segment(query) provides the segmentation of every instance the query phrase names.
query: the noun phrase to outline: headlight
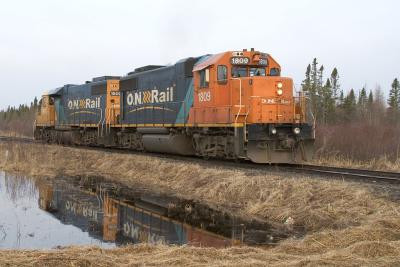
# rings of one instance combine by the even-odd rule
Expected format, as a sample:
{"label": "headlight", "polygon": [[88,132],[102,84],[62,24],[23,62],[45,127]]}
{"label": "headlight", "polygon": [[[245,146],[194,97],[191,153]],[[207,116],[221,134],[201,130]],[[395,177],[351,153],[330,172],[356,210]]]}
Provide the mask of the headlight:
{"label": "headlight", "polygon": [[281,89],[277,89],[277,95],[281,96],[283,94],[283,90]]}
{"label": "headlight", "polygon": [[282,89],[283,85],[282,82],[278,82],[277,84],[277,88]]}
{"label": "headlight", "polygon": [[297,127],[293,129],[293,131],[296,135],[300,134],[300,130],[301,132],[300,128]]}
{"label": "headlight", "polygon": [[276,128],[272,128],[271,131],[271,132],[274,136],[277,132]]}

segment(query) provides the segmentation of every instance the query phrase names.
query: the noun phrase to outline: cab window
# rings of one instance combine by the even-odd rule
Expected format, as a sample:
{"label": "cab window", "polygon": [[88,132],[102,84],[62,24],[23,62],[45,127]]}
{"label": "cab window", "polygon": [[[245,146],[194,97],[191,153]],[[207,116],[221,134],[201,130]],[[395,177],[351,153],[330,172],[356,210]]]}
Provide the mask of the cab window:
{"label": "cab window", "polygon": [[48,101],[47,97],[43,97],[40,102],[41,107],[45,108],[46,106],[47,108]]}
{"label": "cab window", "polygon": [[266,76],[266,73],[265,68],[260,68],[254,67],[256,68],[250,68],[249,71],[250,77],[255,76]]}
{"label": "cab window", "polygon": [[248,76],[247,73],[247,68],[245,67],[240,67],[234,66],[236,67],[232,67],[231,76],[234,78],[242,77],[246,77]]}
{"label": "cab window", "polygon": [[222,83],[227,81],[227,67],[224,65],[219,65],[217,68],[217,76],[218,82]]}
{"label": "cab window", "polygon": [[40,116],[41,112],[42,104],[43,101],[41,100],[43,99],[39,100],[38,105],[38,113]]}
{"label": "cab window", "polygon": [[280,72],[279,68],[271,68],[270,70],[270,74],[268,75],[273,76],[280,76]]}
{"label": "cab window", "polygon": [[199,72],[200,78],[200,87],[203,88],[207,87],[209,86],[209,82],[207,80],[206,70],[209,71],[206,69],[204,69]]}

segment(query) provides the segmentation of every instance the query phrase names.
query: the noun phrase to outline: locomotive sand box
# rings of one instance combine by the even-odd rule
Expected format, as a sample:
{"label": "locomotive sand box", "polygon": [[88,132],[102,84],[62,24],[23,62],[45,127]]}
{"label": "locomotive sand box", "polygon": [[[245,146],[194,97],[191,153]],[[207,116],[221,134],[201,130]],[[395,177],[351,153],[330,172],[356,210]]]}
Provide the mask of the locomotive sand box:
{"label": "locomotive sand box", "polygon": [[44,94],[41,101],[41,107],[35,123],[35,138],[52,143],[66,143],[83,145],[116,147],[144,151],[200,156],[206,158],[244,159],[259,163],[282,163],[305,162],[312,158],[315,134],[312,114],[309,111],[306,97],[300,92],[295,96],[292,79],[279,76],[282,68],[269,54],[247,49],[241,51],[231,51],[218,54],[183,59],[172,65],[166,66],[151,65],[139,68],[123,77],[113,76],[100,77],[81,85],[65,85]]}

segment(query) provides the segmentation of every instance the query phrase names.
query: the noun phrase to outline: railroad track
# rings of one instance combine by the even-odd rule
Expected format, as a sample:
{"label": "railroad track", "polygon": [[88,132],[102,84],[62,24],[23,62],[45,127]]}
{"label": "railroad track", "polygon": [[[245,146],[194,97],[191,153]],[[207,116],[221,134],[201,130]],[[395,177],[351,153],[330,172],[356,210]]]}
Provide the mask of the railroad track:
{"label": "railroad track", "polygon": [[24,137],[8,136],[0,136],[0,141],[15,141],[20,142],[35,143],[39,143],[41,142],[33,139],[34,138]]}
{"label": "railroad track", "polygon": [[289,167],[297,171],[305,173],[321,174],[331,176],[356,179],[361,179],[370,181],[374,182],[378,182],[400,183],[400,173],[396,172],[378,171],[362,169],[343,168],[339,167],[334,167],[314,165],[294,165]]}
{"label": "railroad track", "polygon": [[[283,171],[321,176],[323,175],[338,178],[345,178],[355,180],[362,180],[372,182],[400,183],[400,173],[398,172],[377,171],[371,170],[335,167],[315,165],[289,164],[262,165],[245,161],[239,162],[240,163],[226,160],[211,160],[206,162],[210,164],[210,165],[217,166],[224,165],[228,167],[235,167],[254,170],[266,170],[279,172]],[[115,153],[134,154],[145,154],[158,157],[195,162],[205,162],[203,159],[196,157],[191,157],[175,155],[169,155],[157,153],[139,152],[115,148],[93,147],[76,147],[76,148],[111,152]],[[42,143],[41,141],[37,141],[30,138],[16,137],[8,137],[0,136],[0,141],[14,141],[26,143]]]}

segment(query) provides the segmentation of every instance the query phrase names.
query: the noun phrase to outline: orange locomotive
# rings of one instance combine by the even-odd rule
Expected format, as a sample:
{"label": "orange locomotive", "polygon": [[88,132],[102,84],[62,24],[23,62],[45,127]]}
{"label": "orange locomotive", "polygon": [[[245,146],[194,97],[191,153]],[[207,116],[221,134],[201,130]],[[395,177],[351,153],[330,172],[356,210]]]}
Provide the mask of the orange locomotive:
{"label": "orange locomotive", "polygon": [[41,111],[37,118],[35,137],[50,142],[67,142],[84,145],[99,145],[120,147],[129,149],[202,156],[208,158],[247,159],[257,163],[295,163],[309,161],[313,155],[314,135],[313,117],[307,106],[307,98],[301,93],[294,97],[293,83],[292,79],[280,76],[281,66],[268,54],[252,50],[231,51],[213,55],[184,59],[171,66],[148,66],[137,69],[126,76],[120,77],[104,76],[82,85],[66,85],[43,96]]}

